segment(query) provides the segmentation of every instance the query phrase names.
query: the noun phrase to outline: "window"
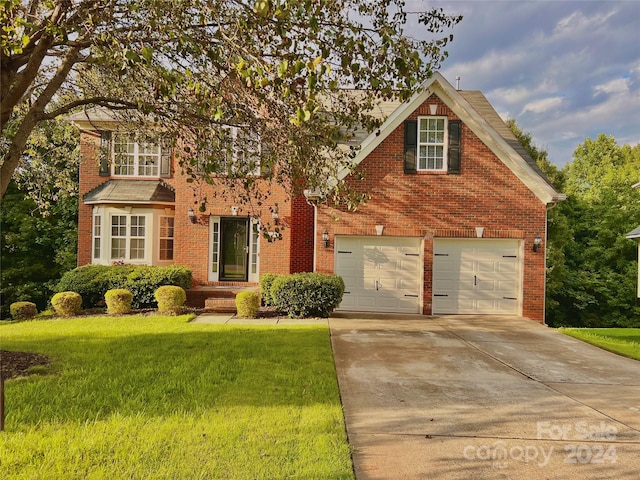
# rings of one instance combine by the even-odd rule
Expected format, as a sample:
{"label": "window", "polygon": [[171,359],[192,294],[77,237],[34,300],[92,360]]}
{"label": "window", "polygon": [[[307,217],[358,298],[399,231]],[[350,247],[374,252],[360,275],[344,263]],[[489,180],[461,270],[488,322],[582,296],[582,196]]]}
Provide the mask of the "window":
{"label": "window", "polygon": [[445,117],[423,117],[418,119],[418,155],[417,170],[446,170],[447,166],[447,161],[445,153],[447,148],[447,121]]}
{"label": "window", "polygon": [[154,142],[147,138],[139,138],[135,134],[129,133],[115,132],[113,135],[113,170],[112,174],[115,176],[138,176],[149,177],[168,176],[170,173],[169,169],[170,157],[170,150]]}
{"label": "window", "polygon": [[174,217],[160,217],[160,237],[159,260],[173,260],[174,231]]}
{"label": "window", "polygon": [[[196,157],[195,172],[200,173],[219,175],[236,176],[253,175],[257,176],[261,175],[260,160],[261,145],[258,135],[240,127],[224,127],[206,134],[210,140],[209,145],[200,146],[199,151]],[[215,153],[222,152],[222,161]]]}
{"label": "window", "polygon": [[111,260],[145,260],[145,247],[146,217],[142,215],[111,215]]}
{"label": "window", "polygon": [[93,259],[99,259],[101,255],[101,226],[102,228],[101,219],[101,215],[97,214],[93,216]]}

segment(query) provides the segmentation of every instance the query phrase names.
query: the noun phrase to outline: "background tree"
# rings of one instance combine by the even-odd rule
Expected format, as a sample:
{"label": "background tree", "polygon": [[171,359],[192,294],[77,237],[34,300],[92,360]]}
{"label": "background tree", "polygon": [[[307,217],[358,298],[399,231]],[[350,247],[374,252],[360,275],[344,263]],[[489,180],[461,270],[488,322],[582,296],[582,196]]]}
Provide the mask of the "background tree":
{"label": "background tree", "polygon": [[560,170],[548,161],[547,152],[533,144],[531,135],[522,131],[512,118],[506,123],[557,190],[567,194],[567,199],[548,211],[547,271],[546,288],[546,322],[553,326],[584,326],[599,327],[640,325],[640,311],[636,301],[637,263],[637,247],[634,242],[625,238],[627,233],[640,225],[640,192],[631,187],[640,180],[640,144],[634,147],[617,145],[613,137],[602,134],[595,140],[588,138],[574,152],[573,160]]}
{"label": "background tree", "polygon": [[[338,148],[338,140],[360,125],[373,128],[376,122],[371,114],[379,100],[394,97],[407,98],[447,56],[444,47],[453,37],[444,32],[462,19],[445,15],[440,8],[416,14],[426,37],[417,40],[403,34],[408,13],[402,0],[108,0],[97,2],[93,0],[0,0],[3,27],[0,33],[0,121],[2,129],[1,191],[3,195],[37,123],[80,109],[98,105],[119,113],[126,122],[144,122],[165,139],[185,139],[187,147],[182,156],[186,171],[194,174],[197,161],[206,173],[218,172],[230,148],[221,139],[221,127],[236,126],[246,130],[249,145],[260,137],[260,162],[273,173],[273,180],[295,190],[324,187],[327,176],[348,165],[351,154]],[[236,171],[233,180],[244,190],[250,189],[252,177]],[[344,87],[359,89],[357,95]]]}
{"label": "background tree", "polygon": [[11,303],[24,300],[35,302],[39,310],[45,309],[52,294],[52,288],[64,272],[76,266],[77,232],[77,197],[68,196],[62,197],[48,207],[46,216],[42,215],[35,200],[25,197],[25,193],[19,190],[15,182],[11,182],[2,203],[0,214],[0,312],[1,318],[8,318],[8,308]]}

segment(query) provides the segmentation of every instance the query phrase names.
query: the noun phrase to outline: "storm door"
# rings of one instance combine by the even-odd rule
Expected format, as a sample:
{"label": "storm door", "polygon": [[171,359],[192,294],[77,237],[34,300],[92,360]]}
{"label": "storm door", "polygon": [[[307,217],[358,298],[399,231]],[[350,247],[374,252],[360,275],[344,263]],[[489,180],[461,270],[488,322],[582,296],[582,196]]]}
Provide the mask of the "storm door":
{"label": "storm door", "polygon": [[220,266],[220,280],[225,281],[247,281],[248,273],[249,245],[249,220],[245,218],[220,218],[221,227]]}

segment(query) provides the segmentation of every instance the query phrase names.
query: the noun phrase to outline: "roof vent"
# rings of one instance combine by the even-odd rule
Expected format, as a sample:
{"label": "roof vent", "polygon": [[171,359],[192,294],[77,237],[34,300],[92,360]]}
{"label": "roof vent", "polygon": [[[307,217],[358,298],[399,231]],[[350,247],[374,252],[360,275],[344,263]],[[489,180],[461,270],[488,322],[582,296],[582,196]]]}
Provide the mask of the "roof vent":
{"label": "roof vent", "polygon": [[460,90],[460,81],[461,77],[460,76],[456,76],[455,78],[456,82],[456,90]]}

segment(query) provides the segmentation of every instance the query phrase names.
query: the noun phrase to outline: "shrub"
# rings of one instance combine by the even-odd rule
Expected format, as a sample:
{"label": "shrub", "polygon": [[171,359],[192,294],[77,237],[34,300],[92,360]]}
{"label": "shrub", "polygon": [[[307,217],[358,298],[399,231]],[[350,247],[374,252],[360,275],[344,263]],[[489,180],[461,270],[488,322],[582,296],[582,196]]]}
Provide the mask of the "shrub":
{"label": "shrub", "polygon": [[78,293],[70,291],[65,292],[61,292],[54,295],[51,300],[51,303],[57,315],[65,317],[70,316],[74,316],[80,313],[82,309],[82,297]]}
{"label": "shrub", "polygon": [[105,302],[107,306],[107,313],[112,314],[125,314],[130,312],[133,298],[133,294],[129,290],[123,289],[110,289],[105,294]]}
{"label": "shrub", "polygon": [[263,305],[266,306],[274,306],[274,301],[271,294],[271,289],[273,282],[279,275],[268,273],[260,276],[260,293]]}
{"label": "shrub", "polygon": [[133,271],[135,267],[131,265],[117,266],[95,265],[86,265],[74,269],[64,274],[54,290],[59,292],[64,291],[73,291],[78,293],[83,297],[83,308],[89,308],[101,305],[108,290],[118,288],[125,288],[127,276]]}
{"label": "shrub", "polygon": [[186,292],[182,287],[176,286],[168,286],[161,286],[155,291],[154,296],[158,306],[158,312],[162,314],[180,314],[183,306],[186,301]]}
{"label": "shrub", "polygon": [[129,290],[133,295],[132,308],[155,308],[156,304],[153,293],[161,286],[168,285],[177,285],[186,290],[191,287],[192,272],[187,268],[182,266],[169,266],[99,265],[85,265],[65,273],[55,289],[57,291],[75,291],[84,298],[83,307],[88,308],[100,305],[104,300],[104,296],[108,290],[122,288]]}
{"label": "shrub", "polygon": [[315,273],[298,273],[298,274],[278,276],[273,282],[271,289],[271,294],[276,308],[291,317],[309,317],[316,316],[325,318],[341,303],[345,288],[342,278],[336,275],[326,275]]}
{"label": "shrub", "polygon": [[15,320],[23,320],[32,319],[37,313],[36,304],[31,302],[23,301],[15,302],[10,305],[10,311],[11,317]]}
{"label": "shrub", "polygon": [[254,291],[244,291],[237,294],[235,300],[238,316],[245,318],[255,318],[258,312],[260,304],[260,296],[258,292]]}
{"label": "shrub", "polygon": [[163,267],[153,266],[138,266],[128,275],[124,287],[131,291],[134,297],[133,304],[133,308],[155,308],[157,305],[155,294],[159,287],[166,286],[178,286],[185,290],[191,288],[192,277],[191,270],[186,267],[180,266],[167,266]]}

